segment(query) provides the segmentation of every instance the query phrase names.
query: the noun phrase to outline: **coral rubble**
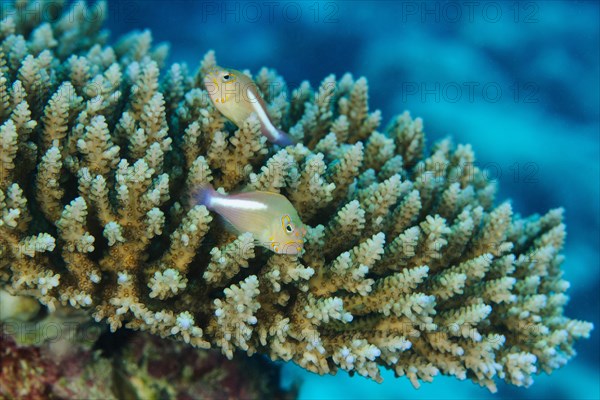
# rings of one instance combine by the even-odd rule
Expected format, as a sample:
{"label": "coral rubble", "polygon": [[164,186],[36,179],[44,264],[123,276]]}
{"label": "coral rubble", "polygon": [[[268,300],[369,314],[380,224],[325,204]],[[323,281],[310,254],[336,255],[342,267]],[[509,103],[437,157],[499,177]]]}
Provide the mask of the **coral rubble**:
{"label": "coral rubble", "polygon": [[[305,81],[288,96],[284,80],[272,70],[263,69],[254,77],[276,124],[299,142],[282,149],[264,141],[256,118],[251,117],[237,131],[215,110],[202,86],[204,72],[216,64],[210,51],[193,74],[182,63],[163,68],[167,47],[153,45],[150,31],[134,32],[109,47],[99,19],[85,16],[106,14],[104,2],[89,6],[78,2],[62,13],[36,13],[37,7],[20,0],[13,10],[3,9],[0,37],[0,281],[11,293],[32,295],[52,311],[59,303],[86,310],[98,321],[105,320],[113,331],[122,326],[180,340],[200,348],[218,347],[230,359],[236,351],[267,354],[274,360],[291,360],[314,373],[335,373],[339,367],[380,381],[380,365],[409,378],[415,387],[440,373],[470,380],[494,390],[496,377],[518,386],[531,385],[534,374],[559,368],[574,355],[574,340],[588,336],[592,325],[563,316],[567,286],[560,269],[565,230],[560,209],[526,219],[513,214],[510,203],[494,204],[495,185],[475,165],[472,147],[443,140],[427,150],[422,121],[405,112],[380,129],[381,113],[369,110],[367,79],[327,76],[316,90]],[[193,188],[206,181],[223,191],[266,190],[287,195],[309,228],[305,250],[299,257],[274,254],[255,246],[247,233],[234,238],[204,207],[192,203]]]}

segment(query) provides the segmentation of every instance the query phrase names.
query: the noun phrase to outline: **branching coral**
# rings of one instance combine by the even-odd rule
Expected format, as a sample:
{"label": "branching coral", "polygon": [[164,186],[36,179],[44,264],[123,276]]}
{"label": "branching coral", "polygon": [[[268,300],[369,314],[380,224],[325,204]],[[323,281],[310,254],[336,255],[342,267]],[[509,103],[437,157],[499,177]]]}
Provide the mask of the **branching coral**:
{"label": "branching coral", "polygon": [[[255,78],[277,122],[299,142],[282,149],[265,142],[254,116],[235,132],[211,104],[201,84],[203,73],[215,64],[214,54],[209,52],[194,75],[177,63],[160,75],[166,48],[152,48],[150,31],[132,33],[110,48],[96,20],[86,20],[87,6],[79,2],[63,15],[37,25],[22,0],[0,23],[0,120],[0,278],[9,291],[35,296],[52,310],[58,302],[87,310],[99,321],[105,319],[113,330],[124,326],[182,340],[198,347],[218,347],[230,358],[235,350],[267,354],[273,359],[292,360],[308,370],[323,374],[342,368],[380,381],[379,365],[407,376],[416,387],[440,373],[474,381],[494,391],[496,377],[521,387],[531,384],[533,374],[558,368],[574,355],[573,342],[589,335],[592,325],[563,316],[567,286],[560,269],[565,230],[560,209],[526,219],[514,216],[509,203],[494,204],[495,187],[475,165],[472,148],[442,140],[427,152],[422,121],[404,112],[382,130],[379,111],[369,111],[367,79],[327,76],[315,92],[305,81],[286,102],[283,79],[273,71],[262,69]],[[224,190],[267,190],[287,195],[308,227],[306,249],[299,257],[274,254],[256,246],[249,235],[232,236],[204,207],[193,204],[194,188],[207,181]],[[95,12],[104,14],[104,3],[97,3]]]}

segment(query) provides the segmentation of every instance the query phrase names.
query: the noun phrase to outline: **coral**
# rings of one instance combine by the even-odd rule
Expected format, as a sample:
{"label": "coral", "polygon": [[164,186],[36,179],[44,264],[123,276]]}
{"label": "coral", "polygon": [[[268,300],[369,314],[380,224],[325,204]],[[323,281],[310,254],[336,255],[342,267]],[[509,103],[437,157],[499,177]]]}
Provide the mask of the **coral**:
{"label": "coral", "polygon": [[0,395],[4,398],[30,398],[35,399],[48,398],[51,390],[51,387],[58,378],[54,364],[49,360],[43,359],[38,348],[32,347],[19,348],[11,338],[3,334],[0,337]]}
{"label": "coral", "polygon": [[[101,333],[101,326],[93,324],[85,324],[89,319],[83,311],[60,306],[54,313],[34,317],[26,312],[0,315],[0,398],[24,398],[28,399],[63,398],[115,399],[112,389],[113,385],[113,367],[110,359],[100,356],[100,351],[95,351],[92,347]],[[10,304],[27,303],[32,299],[22,296],[14,296]]]}
{"label": "coral", "polygon": [[122,373],[140,399],[149,398],[166,398],[189,399],[225,398],[254,399],[258,398],[291,399],[295,398],[294,390],[287,392],[279,390],[279,367],[271,364],[267,360],[259,358],[248,358],[238,354],[233,360],[229,360],[217,351],[189,350],[185,343],[168,341],[166,345],[164,339],[145,333],[138,333],[131,338],[122,352]]}
{"label": "coral", "polygon": [[[7,315],[0,315],[0,398],[53,399],[117,399],[124,398],[147,399],[161,398],[194,399],[219,398],[274,398],[279,399],[294,398],[295,392],[279,390],[279,368],[263,359],[239,356],[230,361],[216,350],[189,349],[184,343],[163,339],[147,333],[122,330],[114,334],[107,333],[105,324],[85,323],[88,318],[84,311],[60,307],[56,312],[34,318],[26,318],[27,312],[20,314],[21,320],[17,320]],[[32,299],[15,295],[10,304],[27,303]]]}
{"label": "coral", "polygon": [[[113,331],[123,326],[181,340],[199,348],[217,347],[230,359],[236,351],[267,354],[274,360],[291,360],[318,374],[335,373],[339,368],[380,381],[380,365],[410,379],[415,387],[440,373],[471,380],[494,391],[496,377],[518,386],[528,386],[536,373],[553,371],[574,356],[574,341],[588,336],[593,325],[563,316],[568,285],[560,269],[565,231],[560,208],[528,219],[514,215],[510,203],[494,203],[495,186],[476,165],[472,147],[443,140],[427,150],[422,120],[403,113],[382,129],[380,112],[369,110],[367,79],[327,76],[315,91],[306,81],[286,100],[283,81],[274,71],[263,69],[255,78],[278,124],[299,142],[282,149],[265,141],[253,116],[237,131],[215,110],[202,86],[203,73],[216,64],[214,53],[207,53],[195,74],[177,63],[161,72],[167,47],[153,47],[150,31],[135,32],[109,47],[98,19],[85,18],[86,13],[106,14],[104,2],[90,8],[81,2],[60,15],[42,15],[49,21],[40,21],[26,1],[20,1],[0,22],[0,281],[10,293],[34,296],[52,311],[61,304],[86,310],[98,321],[105,320]],[[304,252],[298,256],[277,255],[254,246],[248,234],[235,237],[203,207],[193,204],[194,188],[207,181],[224,191],[256,189],[282,193],[290,199],[309,228]]]}

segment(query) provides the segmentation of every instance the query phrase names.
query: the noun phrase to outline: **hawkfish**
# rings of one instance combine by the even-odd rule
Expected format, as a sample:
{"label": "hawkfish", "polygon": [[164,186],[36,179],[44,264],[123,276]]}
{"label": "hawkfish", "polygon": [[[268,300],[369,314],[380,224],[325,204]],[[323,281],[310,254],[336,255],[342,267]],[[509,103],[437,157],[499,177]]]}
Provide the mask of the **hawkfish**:
{"label": "hawkfish", "polygon": [[253,236],[256,244],[263,246],[278,254],[287,254],[292,255],[299,254],[303,248],[306,229],[293,205],[286,197],[280,194],[262,191],[252,191],[225,195],[216,191],[209,183],[197,189],[195,196],[195,201],[221,216],[237,233],[250,232]]}
{"label": "hawkfish", "polygon": [[271,142],[279,145],[283,147],[294,143],[293,139],[285,132],[275,127],[271,119],[268,114],[265,102],[260,94],[256,85],[250,77],[240,71],[218,67],[214,67],[204,76],[204,83],[210,98],[217,110],[230,120],[239,128],[249,118],[252,113],[255,113],[260,123],[261,129],[261,133]]}

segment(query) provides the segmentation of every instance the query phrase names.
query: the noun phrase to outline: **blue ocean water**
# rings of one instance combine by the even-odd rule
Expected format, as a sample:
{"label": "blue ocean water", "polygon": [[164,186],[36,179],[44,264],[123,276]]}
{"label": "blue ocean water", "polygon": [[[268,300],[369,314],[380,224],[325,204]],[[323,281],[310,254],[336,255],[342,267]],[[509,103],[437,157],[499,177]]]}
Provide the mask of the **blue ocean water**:
{"label": "blue ocean water", "polygon": [[[383,112],[384,125],[396,114],[405,110],[424,118],[428,144],[450,135],[456,143],[472,143],[480,166],[490,170],[489,178],[499,180],[498,200],[512,199],[513,209],[525,216],[564,206],[568,233],[564,264],[565,278],[571,282],[570,302],[565,313],[571,317],[587,320],[599,326],[600,225],[599,56],[599,5],[595,2],[527,1],[515,2],[462,2],[311,1],[295,2],[263,1],[252,2],[176,1],[114,1],[109,1],[108,28],[113,39],[133,29],[151,28],[155,42],[171,42],[170,62],[185,62],[194,70],[207,50],[214,49],[220,64],[254,72],[265,65],[276,69],[293,89],[305,78],[315,87],[329,72],[340,76],[346,72],[367,77],[370,87],[370,106]],[[492,395],[472,383],[441,377],[415,391],[407,380],[384,373],[385,383],[379,384],[343,373],[322,377],[305,372],[290,363],[284,366],[284,385],[301,378],[300,399],[331,398],[495,398],[600,398],[599,336],[597,327],[590,339],[577,343],[578,357],[550,376],[540,374],[531,388],[521,389],[499,383],[499,393]]]}

